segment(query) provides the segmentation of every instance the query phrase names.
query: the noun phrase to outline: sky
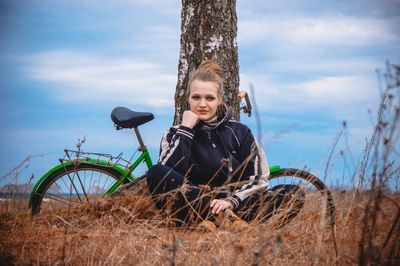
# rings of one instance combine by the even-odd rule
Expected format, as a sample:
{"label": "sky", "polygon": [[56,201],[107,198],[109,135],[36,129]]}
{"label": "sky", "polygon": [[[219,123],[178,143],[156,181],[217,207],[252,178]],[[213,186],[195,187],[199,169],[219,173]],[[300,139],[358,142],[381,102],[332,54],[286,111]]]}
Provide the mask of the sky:
{"label": "sky", "polygon": [[[28,0],[24,1],[0,0],[0,161],[0,186],[16,177],[23,183],[33,174],[36,180],[63,157],[64,149],[75,149],[79,139],[85,139],[82,149],[86,151],[108,153],[116,155],[122,152],[128,160],[137,149],[137,142],[131,130],[116,131],[110,119],[110,111],[117,106],[126,106],[134,110],[154,113],[155,119],[139,128],[155,162],[158,155],[159,144],[163,131],[171,126],[174,112],[174,92],[176,86],[180,43],[181,1],[165,0],[132,0],[110,1],[78,0],[72,1]],[[330,184],[341,183],[343,173],[349,177],[372,131],[380,96],[377,69],[384,69],[386,61],[400,64],[400,0],[310,1],[278,0],[237,0],[240,88],[246,90],[255,87],[253,93],[261,120],[261,140],[270,165],[278,164],[284,167],[305,168],[323,178],[328,159],[332,151],[327,179]],[[248,118],[242,115],[242,121],[256,133],[257,127],[255,116]],[[339,153],[345,151],[350,166],[343,168],[344,157]],[[11,171],[29,156],[30,160],[16,171]],[[344,120],[348,126],[344,134],[340,135]],[[337,144],[332,152],[335,142],[340,134]]]}

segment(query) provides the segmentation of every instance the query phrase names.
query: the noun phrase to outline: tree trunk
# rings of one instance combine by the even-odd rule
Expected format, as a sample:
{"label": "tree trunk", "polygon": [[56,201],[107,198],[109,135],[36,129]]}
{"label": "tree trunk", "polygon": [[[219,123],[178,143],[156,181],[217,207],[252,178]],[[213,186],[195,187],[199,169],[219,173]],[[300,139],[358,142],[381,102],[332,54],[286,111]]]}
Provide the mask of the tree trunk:
{"label": "tree trunk", "polygon": [[239,102],[236,96],[238,92],[239,82],[238,48],[236,40],[237,32],[236,0],[182,0],[181,27],[181,41],[180,56],[178,70],[178,78],[175,96],[175,108],[174,125],[180,124],[183,112],[188,109],[188,90],[187,86],[190,73],[196,69],[204,59],[211,59],[218,63],[224,70],[224,101],[227,105],[231,114],[234,119],[239,120]]}

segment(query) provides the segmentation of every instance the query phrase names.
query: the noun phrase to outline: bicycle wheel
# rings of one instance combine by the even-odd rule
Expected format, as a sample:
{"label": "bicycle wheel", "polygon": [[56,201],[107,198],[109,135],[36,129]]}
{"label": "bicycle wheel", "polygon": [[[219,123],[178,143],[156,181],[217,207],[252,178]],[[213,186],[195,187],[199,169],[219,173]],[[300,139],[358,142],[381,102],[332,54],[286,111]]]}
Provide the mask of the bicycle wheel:
{"label": "bicycle wheel", "polygon": [[[301,210],[297,210],[288,213],[284,211],[277,214],[282,216],[275,219],[275,220],[280,228],[290,222],[295,217],[304,227],[306,222],[308,222],[315,225],[317,221],[323,221],[330,226],[335,226],[335,208],[333,199],[330,192],[326,186],[319,178],[312,174],[303,170],[288,168],[286,169],[280,169],[279,171],[272,173],[269,178],[269,188],[294,185],[300,188],[299,192],[304,199],[300,205]],[[296,205],[295,199],[293,200],[291,205]],[[293,198],[296,198],[296,195],[292,195]]]}
{"label": "bicycle wheel", "polygon": [[[117,171],[109,167],[85,163],[81,163],[77,165],[70,165],[60,169],[50,175],[40,184],[36,190],[32,200],[32,214],[35,215],[41,210],[51,211],[57,209],[66,208],[70,206],[78,206],[102,197],[107,190],[117,181],[120,179],[121,174]],[[126,179],[124,183],[128,182]]]}

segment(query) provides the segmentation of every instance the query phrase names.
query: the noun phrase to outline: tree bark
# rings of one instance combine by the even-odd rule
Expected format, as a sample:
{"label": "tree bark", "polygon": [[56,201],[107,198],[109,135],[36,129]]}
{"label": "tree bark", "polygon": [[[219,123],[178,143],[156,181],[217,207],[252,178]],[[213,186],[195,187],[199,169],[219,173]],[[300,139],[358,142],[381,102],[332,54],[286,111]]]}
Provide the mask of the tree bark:
{"label": "tree bark", "polygon": [[178,78],[175,96],[175,108],[174,125],[180,124],[183,112],[188,109],[188,82],[190,73],[196,69],[204,59],[211,59],[218,63],[224,70],[224,101],[227,105],[233,119],[239,120],[239,102],[236,96],[238,92],[239,82],[238,48],[236,40],[237,32],[236,0],[182,0],[180,54],[178,69]]}

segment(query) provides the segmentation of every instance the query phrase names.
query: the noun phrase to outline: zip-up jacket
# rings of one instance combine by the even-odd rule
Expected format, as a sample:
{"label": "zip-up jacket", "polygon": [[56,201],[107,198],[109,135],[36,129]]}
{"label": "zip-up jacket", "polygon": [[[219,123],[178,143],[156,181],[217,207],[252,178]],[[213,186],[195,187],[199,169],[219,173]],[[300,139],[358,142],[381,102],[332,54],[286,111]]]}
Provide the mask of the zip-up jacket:
{"label": "zip-up jacket", "polygon": [[252,194],[266,189],[268,184],[267,179],[270,174],[265,154],[255,139],[250,129],[246,125],[234,120],[230,120],[226,115],[211,126],[200,121],[193,129],[181,125],[172,127],[165,132],[161,141],[159,159],[158,163],[171,167],[178,172],[185,176],[196,185],[209,185],[213,190],[222,187],[221,192],[217,194],[217,198],[223,198],[231,202],[235,210],[241,207],[243,201]]}

